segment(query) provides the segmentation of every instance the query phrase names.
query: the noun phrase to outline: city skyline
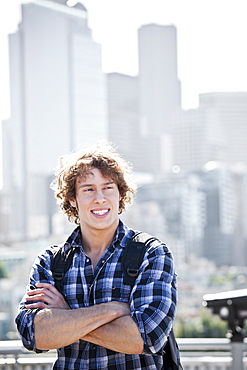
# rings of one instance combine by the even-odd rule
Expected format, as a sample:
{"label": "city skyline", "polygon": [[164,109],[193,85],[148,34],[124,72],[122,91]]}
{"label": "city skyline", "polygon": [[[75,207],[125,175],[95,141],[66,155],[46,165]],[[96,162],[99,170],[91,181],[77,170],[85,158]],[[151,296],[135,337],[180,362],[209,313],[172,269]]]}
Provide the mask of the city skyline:
{"label": "city skyline", "polygon": [[[48,187],[52,177],[57,158],[65,152],[70,151],[84,143],[95,141],[97,136],[100,138],[107,137],[134,166],[135,172],[153,174],[152,188],[156,182],[174,175],[173,170],[174,165],[180,169],[176,174],[192,171],[202,171],[206,162],[226,160],[229,164],[243,161],[247,163],[246,147],[243,140],[246,136],[247,104],[247,93],[216,93],[200,94],[200,108],[187,111],[181,110],[180,97],[180,82],[177,76],[177,34],[175,26],[145,25],[138,30],[139,76],[130,76],[117,73],[103,74],[101,64],[101,51],[100,44],[95,42],[88,27],[86,9],[78,4],[75,8],[70,8],[63,3],[64,0],[40,0],[22,5],[23,19],[18,31],[10,36],[11,118],[4,122],[4,183],[3,200],[8,201],[8,194],[11,200],[8,213],[3,213],[6,208],[2,207],[4,220],[10,221],[9,215],[13,214],[15,219],[10,228],[7,221],[3,233],[13,230],[15,235],[25,235],[32,238],[53,233],[65,227],[62,220],[58,228],[57,209]],[[186,198],[185,203],[193,204],[200,200],[197,195],[200,181],[196,181],[195,198],[186,196],[192,192],[185,190]],[[178,203],[178,208],[184,204],[183,196]],[[226,194],[233,193],[233,187],[228,190],[225,186]],[[216,216],[221,206],[220,202],[215,211]],[[220,192],[225,182],[219,184]],[[109,127],[105,126],[108,116]],[[101,131],[104,125],[107,131]]]}
{"label": "city skyline", "polygon": [[[247,91],[247,75],[245,71],[247,60],[243,47],[247,30],[247,25],[244,18],[247,8],[246,2],[242,0],[232,1],[220,1],[188,0],[185,5],[182,0],[177,0],[171,3],[165,0],[145,1],[136,0],[132,2],[128,0],[124,2],[91,0],[82,1],[88,12],[88,24],[91,29],[94,40],[102,45],[102,66],[104,73],[117,72],[132,75],[138,74],[138,56],[137,31],[144,24],[153,23],[163,25],[173,24],[177,28],[178,40],[178,76],[181,82],[182,90],[182,107],[186,109],[198,107],[198,95],[205,92],[224,91]],[[21,19],[20,10],[20,4],[30,2],[26,0],[12,0],[0,3],[0,49],[1,53],[0,68],[0,120],[8,118],[10,113],[9,93],[8,48],[8,34],[15,32]],[[0,138],[0,153],[1,151],[1,136]]]}
{"label": "city skyline", "polygon": [[[172,24],[177,28],[178,38],[178,76],[182,84],[182,106],[186,109],[198,107],[198,95],[203,92],[228,91],[247,91],[247,75],[245,69],[247,62],[247,57],[243,47],[247,30],[247,25],[244,18],[247,10],[247,4],[244,0],[228,1],[218,0],[216,4],[214,0],[186,0],[188,1],[177,0],[171,3],[167,0],[141,0],[118,2],[111,0],[102,1],[98,0],[81,0],[88,12],[88,23],[92,31],[94,39],[102,45],[102,66],[104,72],[117,72],[132,75],[138,74],[138,59],[137,30],[144,24],[154,23],[162,25]],[[9,115],[9,103],[7,35],[16,31],[21,18],[20,5],[31,1],[25,0],[11,0],[0,3],[0,48],[1,52],[0,71],[0,119],[6,119]]]}

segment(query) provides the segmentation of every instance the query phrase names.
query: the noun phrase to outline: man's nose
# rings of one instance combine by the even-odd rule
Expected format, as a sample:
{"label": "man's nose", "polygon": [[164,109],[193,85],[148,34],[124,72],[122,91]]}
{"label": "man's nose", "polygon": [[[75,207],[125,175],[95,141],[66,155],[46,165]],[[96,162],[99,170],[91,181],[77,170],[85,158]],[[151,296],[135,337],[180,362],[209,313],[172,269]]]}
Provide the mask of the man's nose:
{"label": "man's nose", "polygon": [[101,189],[98,189],[96,192],[95,196],[95,200],[93,200],[97,203],[103,203],[105,202],[105,198],[103,193]]}

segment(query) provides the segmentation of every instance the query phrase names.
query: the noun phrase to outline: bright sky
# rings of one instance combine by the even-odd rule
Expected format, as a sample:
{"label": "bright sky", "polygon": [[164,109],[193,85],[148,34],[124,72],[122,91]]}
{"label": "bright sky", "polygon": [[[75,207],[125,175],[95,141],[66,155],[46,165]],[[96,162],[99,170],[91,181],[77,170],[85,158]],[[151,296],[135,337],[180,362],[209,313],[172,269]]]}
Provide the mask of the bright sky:
{"label": "bright sky", "polygon": [[[246,18],[247,10],[247,0],[81,0],[88,11],[88,24],[92,30],[94,39],[102,45],[103,71],[108,72],[117,72],[134,75],[138,73],[137,30],[143,24],[154,23],[164,25],[174,24],[177,28],[178,54],[178,76],[182,84],[182,104],[185,109],[198,106],[198,93],[218,91],[247,91],[247,57],[246,46],[247,24]],[[8,60],[7,34],[15,31],[20,20],[20,4],[29,1],[13,0],[0,0],[0,120],[9,116]]]}

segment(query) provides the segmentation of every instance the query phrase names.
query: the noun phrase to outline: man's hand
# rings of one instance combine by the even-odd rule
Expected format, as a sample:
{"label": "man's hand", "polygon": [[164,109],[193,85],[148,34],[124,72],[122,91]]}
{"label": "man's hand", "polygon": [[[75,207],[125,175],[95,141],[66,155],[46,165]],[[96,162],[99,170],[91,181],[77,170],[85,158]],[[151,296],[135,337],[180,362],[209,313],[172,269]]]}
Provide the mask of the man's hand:
{"label": "man's hand", "polygon": [[[52,284],[44,283],[37,283],[36,285],[36,289],[31,290],[27,292],[25,298],[27,302],[31,302],[29,303],[24,306],[28,309],[41,308],[59,308],[68,309],[70,308],[66,301],[64,297]],[[30,303],[32,302],[36,302],[34,303]]]}

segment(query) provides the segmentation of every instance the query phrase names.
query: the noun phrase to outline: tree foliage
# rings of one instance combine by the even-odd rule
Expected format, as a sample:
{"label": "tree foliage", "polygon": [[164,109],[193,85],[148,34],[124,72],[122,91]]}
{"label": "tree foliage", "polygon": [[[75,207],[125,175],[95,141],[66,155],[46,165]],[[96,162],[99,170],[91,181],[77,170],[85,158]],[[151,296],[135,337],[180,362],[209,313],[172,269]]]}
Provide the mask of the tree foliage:
{"label": "tree foliage", "polygon": [[8,276],[7,270],[3,261],[0,261],[0,279],[7,278]]}
{"label": "tree foliage", "polygon": [[186,319],[179,318],[175,320],[176,322],[175,332],[177,337],[184,338],[225,338],[228,329],[227,322],[222,320],[216,315],[214,315],[209,311],[202,310],[196,318],[192,319]]}

